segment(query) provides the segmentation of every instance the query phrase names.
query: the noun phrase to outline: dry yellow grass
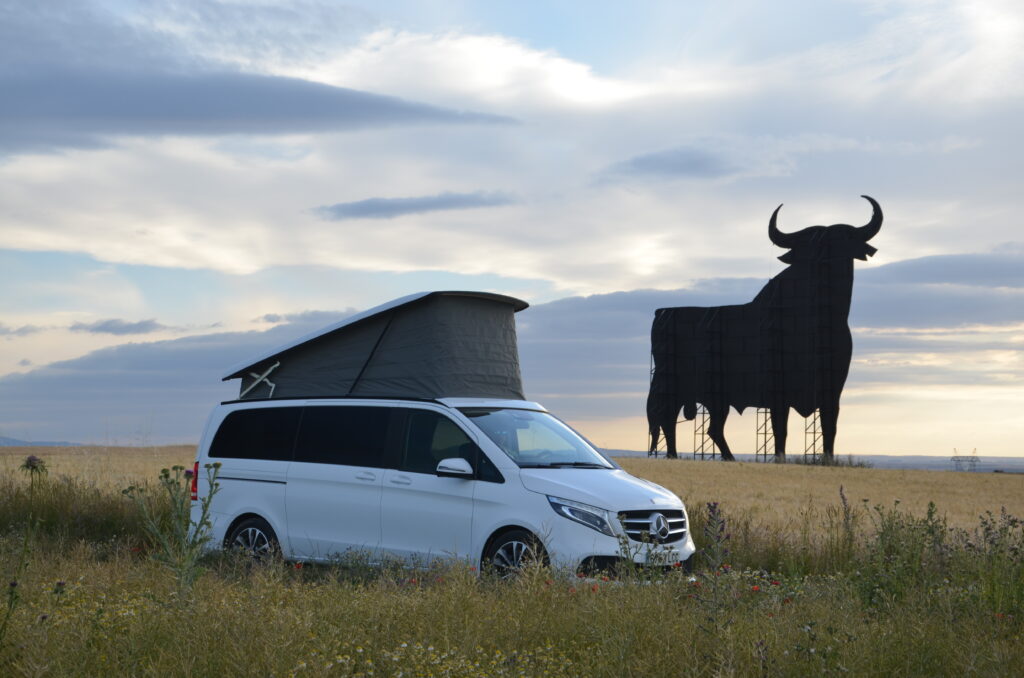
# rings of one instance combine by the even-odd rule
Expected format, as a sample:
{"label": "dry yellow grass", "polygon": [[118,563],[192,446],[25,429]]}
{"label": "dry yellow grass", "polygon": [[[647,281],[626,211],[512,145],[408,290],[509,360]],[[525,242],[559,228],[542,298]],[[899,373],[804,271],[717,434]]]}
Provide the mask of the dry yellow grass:
{"label": "dry yellow grass", "polygon": [[83,479],[104,489],[119,490],[143,480],[154,480],[161,469],[180,464],[190,468],[195,459],[196,447],[191,445],[175,445],[171,446],[133,447],[84,446],[78,447],[0,447],[0,473],[16,470],[27,455],[35,455],[43,459],[51,473]]}
{"label": "dry yellow grass", "polygon": [[[809,509],[820,511],[827,505],[838,503],[840,485],[851,503],[859,506],[864,498],[871,504],[891,505],[899,499],[902,508],[921,515],[932,500],[953,526],[971,527],[977,524],[978,515],[987,510],[998,512],[1002,506],[1015,515],[1024,517],[1024,474],[965,473],[938,471],[758,464],[621,458],[617,460],[629,472],[658,483],[679,494],[693,510],[708,501],[719,501],[728,515],[744,514],[763,524],[787,525]],[[52,473],[80,478],[114,491],[144,480],[154,480],[160,469],[177,464],[189,466],[195,460],[195,447],[187,445],[152,447],[70,447],[0,448],[0,472],[13,471],[29,453],[44,458]]]}
{"label": "dry yellow grass", "polygon": [[859,505],[866,498],[870,507],[879,504],[890,507],[899,499],[901,508],[923,516],[929,501],[934,501],[940,513],[945,515],[950,525],[969,527],[977,525],[978,516],[987,510],[998,512],[1002,506],[1015,515],[1024,517],[1024,474],[968,473],[964,472],[761,464],[619,458],[619,463],[630,473],[656,482],[679,494],[693,511],[700,502],[719,501],[727,514],[744,513],[767,524],[785,524],[797,519],[801,512],[810,508],[820,511],[827,505],[838,503],[840,485],[851,504]]}

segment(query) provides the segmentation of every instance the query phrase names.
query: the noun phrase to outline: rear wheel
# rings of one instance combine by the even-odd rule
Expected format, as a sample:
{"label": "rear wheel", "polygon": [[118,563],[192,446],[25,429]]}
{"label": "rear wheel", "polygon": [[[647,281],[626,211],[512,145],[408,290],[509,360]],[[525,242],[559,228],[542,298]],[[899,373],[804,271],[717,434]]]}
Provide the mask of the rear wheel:
{"label": "rear wheel", "polygon": [[253,517],[242,521],[232,530],[226,541],[227,548],[245,553],[258,560],[267,559],[279,553],[280,549],[279,543],[275,533],[268,523],[263,518]]}
{"label": "rear wheel", "polygon": [[531,533],[525,530],[512,530],[503,534],[492,542],[484,554],[483,565],[485,570],[502,579],[512,579],[526,568],[535,565],[546,565],[548,561],[547,553],[539,540]]}

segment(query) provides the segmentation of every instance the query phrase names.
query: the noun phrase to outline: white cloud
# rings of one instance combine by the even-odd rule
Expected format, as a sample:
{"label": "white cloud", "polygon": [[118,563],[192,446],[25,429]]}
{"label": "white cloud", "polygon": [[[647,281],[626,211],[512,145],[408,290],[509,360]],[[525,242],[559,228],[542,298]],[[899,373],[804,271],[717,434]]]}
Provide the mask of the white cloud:
{"label": "white cloud", "polygon": [[331,58],[300,63],[263,63],[264,67],[280,73],[335,85],[379,92],[399,92],[431,102],[442,101],[474,106],[485,103],[503,111],[550,106],[588,107],[621,104],[656,92],[649,84],[598,76],[587,66],[550,52],[532,49],[511,38],[498,35],[476,35],[453,32],[437,35],[382,29],[368,34],[356,45],[342,50]]}
{"label": "white cloud", "polygon": [[[785,230],[818,223],[860,223],[868,216],[861,192],[878,198],[886,214],[875,259],[857,267],[856,318],[885,310],[908,325],[928,320],[938,332],[962,319],[989,327],[1017,312],[1017,291],[965,289],[993,284],[985,270],[970,262],[932,261],[931,270],[958,264],[956,281],[911,280],[892,267],[886,280],[870,276],[884,264],[918,257],[988,251],[1019,238],[1021,133],[1022,9],[1016,2],[891,2],[843,3],[805,15],[793,10],[782,32],[762,21],[803,5],[715,4],[687,28],[679,49],[623,55],[621,67],[602,72],[523,36],[460,26],[457,3],[442,9],[456,18],[445,27],[405,25],[333,2],[143,3],[124,24],[107,16],[125,9],[119,2],[108,12],[81,12],[65,1],[43,40],[15,40],[31,22],[4,31],[15,70],[34,61],[102,70],[124,66],[135,73],[276,75],[376,92],[440,106],[515,117],[517,124],[319,131],[263,122],[263,135],[245,134],[234,123],[102,128],[108,148],[18,155],[0,163],[0,249],[88,253],[100,261],[169,269],[198,290],[212,270],[221,284],[210,300],[190,292],[196,313],[238,329],[260,315],[374,303],[407,292],[412,280],[468,280],[553,295],[687,287],[696,279],[735,277],[754,282],[716,290],[715,303],[741,303],[782,266],[765,233],[768,216],[780,201]],[[5,325],[50,327],[31,337],[4,338],[0,372],[73,357],[124,339],[52,329],[109,318],[146,319],[180,328],[194,309],[139,290],[129,279],[109,272],[48,285],[66,303],[33,311],[3,309]],[[926,383],[939,367],[953,381],[970,380],[970,364],[986,383],[1015,376],[1019,330],[1001,330],[980,347],[966,335],[858,333],[876,361],[860,365],[864,382]],[[516,205],[326,222],[310,211],[317,206],[447,195],[475,196],[484,191],[517,197]],[[608,378],[588,382],[587,365],[570,377],[597,393],[577,414],[641,391],[615,376],[646,361],[643,335],[630,340],[636,359],[607,358]],[[549,383],[544,392],[565,396],[564,384]]]}

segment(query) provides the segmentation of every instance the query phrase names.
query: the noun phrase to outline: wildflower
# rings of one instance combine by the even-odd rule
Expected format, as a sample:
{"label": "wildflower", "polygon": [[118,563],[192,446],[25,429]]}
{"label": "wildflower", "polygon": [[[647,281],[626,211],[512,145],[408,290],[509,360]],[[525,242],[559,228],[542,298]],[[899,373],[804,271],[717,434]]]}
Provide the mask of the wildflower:
{"label": "wildflower", "polygon": [[477,570],[478,569],[474,566],[471,566],[469,569],[470,572],[476,572]]}
{"label": "wildflower", "polygon": [[599,588],[600,588],[599,585],[595,583],[591,587],[591,591],[594,593],[598,592]]}
{"label": "wildflower", "polygon": [[767,615],[769,618],[773,618],[774,617],[774,613],[770,612],[768,612]]}
{"label": "wildflower", "polygon": [[18,584],[18,582],[13,580],[9,582],[9,586],[12,590],[13,589],[17,588]]}
{"label": "wildflower", "polygon": [[570,594],[575,594],[576,592],[576,588],[574,587],[569,587],[568,591],[569,591]]}
{"label": "wildflower", "polygon": [[677,561],[671,566],[674,568],[680,568],[682,567],[682,563],[681,561]]}
{"label": "wildflower", "polygon": [[418,579],[414,578],[410,578],[408,581],[409,584],[413,585],[417,585],[418,583]]}
{"label": "wildflower", "polygon": [[602,575],[601,577],[601,581],[605,582],[609,582],[610,580],[610,578],[606,575]]}
{"label": "wildflower", "polygon": [[195,472],[191,469],[185,469],[183,474],[185,480],[191,480]]}
{"label": "wildflower", "polygon": [[772,580],[771,583],[772,586],[779,586],[781,585],[780,581],[776,580]]}
{"label": "wildflower", "polygon": [[303,562],[299,561],[301,562],[296,562],[293,569],[300,570],[303,568]]}
{"label": "wildflower", "polygon": [[759,592],[761,590],[759,585],[754,585],[751,587],[751,591],[755,592]]}
{"label": "wildflower", "polygon": [[586,575],[583,573],[581,572],[576,574],[577,578],[583,579]]}
{"label": "wildflower", "polygon": [[782,604],[788,604],[792,603],[792,599],[793,598],[787,597],[783,599]]}

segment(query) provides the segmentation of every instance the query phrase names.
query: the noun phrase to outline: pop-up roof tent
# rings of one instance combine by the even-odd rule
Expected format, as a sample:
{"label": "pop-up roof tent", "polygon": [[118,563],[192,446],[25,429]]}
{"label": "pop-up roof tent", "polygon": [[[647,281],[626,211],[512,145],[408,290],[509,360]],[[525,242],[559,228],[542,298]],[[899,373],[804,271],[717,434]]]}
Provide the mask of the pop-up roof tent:
{"label": "pop-up roof tent", "polygon": [[405,397],[410,398],[483,397],[524,400],[519,364],[514,313],[529,307],[526,302],[507,296],[481,292],[440,291],[415,294],[375,307],[273,350],[255,360],[233,367],[223,380],[241,378],[239,399],[341,396]]}

